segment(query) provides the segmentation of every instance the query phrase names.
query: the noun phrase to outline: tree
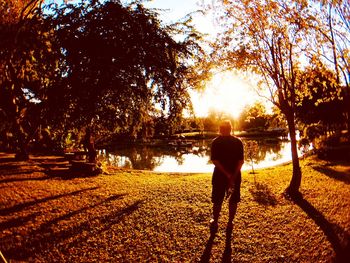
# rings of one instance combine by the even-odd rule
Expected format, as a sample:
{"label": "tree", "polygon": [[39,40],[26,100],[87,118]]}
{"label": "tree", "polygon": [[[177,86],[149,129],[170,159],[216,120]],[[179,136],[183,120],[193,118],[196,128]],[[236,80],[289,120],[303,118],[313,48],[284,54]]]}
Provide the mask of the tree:
{"label": "tree", "polygon": [[247,162],[250,163],[252,170],[253,175],[254,173],[254,181],[256,184],[256,178],[254,168],[254,161],[255,163],[258,156],[259,147],[258,143],[254,140],[245,140],[244,142],[243,140],[244,146],[244,159],[249,161]]}
{"label": "tree", "polygon": [[49,30],[43,19],[40,6],[42,2],[41,0],[34,0],[24,1],[0,1],[0,92],[1,110],[7,121],[9,129],[15,138],[16,157],[19,159],[28,159],[28,144],[35,132],[39,122],[42,103],[45,99],[50,80],[55,73],[55,55],[52,51],[51,35]]}
{"label": "tree", "polygon": [[225,30],[216,49],[216,57],[224,57],[223,64],[227,67],[238,67],[260,75],[262,79],[258,86],[268,89],[270,95],[269,100],[278,108],[285,117],[287,122],[291,140],[291,147],[293,167],[293,173],[291,181],[285,193],[293,196],[298,194],[302,176],[298,157],[296,135],[295,119],[296,93],[299,88],[300,64],[303,52],[307,47],[306,31],[305,23],[310,12],[306,1],[291,1],[287,0],[279,1],[272,0],[260,1],[241,0],[239,1],[221,1],[224,14],[220,19],[224,26]]}
{"label": "tree", "polygon": [[348,133],[350,139],[350,21],[350,6],[348,0],[313,0],[319,6],[315,11],[313,19],[311,19],[309,24],[310,28],[315,30],[315,34],[313,46],[317,47],[316,54],[314,53],[310,56],[315,56],[322,61],[326,65],[333,69],[338,86],[343,87],[343,93],[346,116]]}
{"label": "tree", "polygon": [[[182,114],[182,110],[190,105],[189,89],[200,85],[201,79],[205,74],[201,75],[197,68],[203,58],[203,54],[198,43],[199,37],[185,22],[176,26],[163,27],[158,19],[157,14],[136,3],[124,6],[118,1],[100,3],[95,1],[73,5],[69,5],[55,10],[51,18],[61,53],[60,72],[50,96],[50,115],[60,119],[57,123],[62,124],[65,131],[74,127],[89,128],[94,131],[123,134],[135,138],[145,126],[157,117],[168,121],[169,125],[174,124]],[[186,36],[180,41],[174,41],[174,33],[181,33]],[[58,104],[63,111],[57,112]]]}
{"label": "tree", "polygon": [[0,8],[2,16],[0,18],[0,23],[5,25],[6,24],[16,24],[20,21],[31,16],[32,16],[36,9],[36,8],[40,7],[43,2],[43,0],[0,0]]}
{"label": "tree", "polygon": [[230,120],[233,126],[233,130],[236,130],[234,126],[235,124],[235,122],[233,118],[230,114],[228,114],[223,111],[212,108],[209,111],[208,116],[203,118],[202,122],[204,131],[217,132],[218,132],[219,126],[221,121],[226,120]]}
{"label": "tree", "polygon": [[296,117],[299,123],[306,126],[318,124],[322,125],[323,134],[327,136],[327,133],[339,131],[345,126],[345,119],[343,115],[345,109],[344,102],[342,98],[342,89],[338,84],[335,73],[321,65],[317,66],[309,67],[305,69],[301,76],[301,88],[297,97]]}
{"label": "tree", "polygon": [[238,122],[239,124],[239,130],[259,129],[264,130],[268,127],[268,124],[269,116],[267,115],[265,106],[260,102],[256,102],[254,105],[250,105],[245,107],[241,114],[240,114]]}

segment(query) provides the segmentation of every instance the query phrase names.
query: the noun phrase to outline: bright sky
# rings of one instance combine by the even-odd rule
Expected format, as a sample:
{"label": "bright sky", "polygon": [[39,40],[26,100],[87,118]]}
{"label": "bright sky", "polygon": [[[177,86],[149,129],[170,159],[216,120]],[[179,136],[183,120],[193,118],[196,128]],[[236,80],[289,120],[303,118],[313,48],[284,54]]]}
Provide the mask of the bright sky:
{"label": "bright sky", "polygon": [[[184,18],[187,14],[195,12],[202,9],[201,5],[209,3],[215,0],[175,0],[171,1],[167,0],[151,0],[144,3],[146,7],[163,9],[165,11],[161,11],[161,15],[160,18],[166,23],[176,22],[180,19]],[[216,30],[210,16],[205,17],[199,12],[193,14],[194,22],[198,30],[203,33],[210,34],[215,34]]]}
{"label": "bright sky", "polygon": [[[253,88],[254,86],[253,80],[248,80],[236,74],[228,72],[223,72],[215,75],[212,80],[208,82],[206,89],[203,93],[192,92],[191,95],[196,116],[204,116],[208,114],[211,109],[213,109],[231,114],[233,117],[237,117],[244,107],[248,104],[252,104],[259,99]],[[174,1],[164,0],[154,0],[146,3],[145,6],[149,7],[162,9],[160,18],[166,23],[174,22],[184,17],[189,13],[193,12],[201,8],[201,5],[210,3],[215,0],[178,0]],[[210,15],[204,16],[200,13],[194,15],[193,21],[198,31],[210,35],[208,36],[213,40],[218,30],[215,26],[213,19]]]}
{"label": "bright sky", "polygon": [[259,99],[253,88],[255,83],[231,72],[224,72],[214,75],[212,80],[208,82],[206,89],[203,93],[192,93],[192,100],[196,115],[201,116],[206,116],[212,109],[225,112],[236,118],[238,117],[240,113],[246,105],[250,105]]}

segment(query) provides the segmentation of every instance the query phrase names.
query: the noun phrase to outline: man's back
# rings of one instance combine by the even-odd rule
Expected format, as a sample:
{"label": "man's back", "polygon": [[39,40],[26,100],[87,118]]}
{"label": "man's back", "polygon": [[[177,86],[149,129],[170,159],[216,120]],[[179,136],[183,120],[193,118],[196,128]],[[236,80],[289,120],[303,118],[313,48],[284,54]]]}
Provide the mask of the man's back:
{"label": "man's back", "polygon": [[[230,135],[231,136],[220,136],[214,139],[212,143],[211,152],[211,160],[217,160],[229,171],[233,172],[239,160],[243,160],[243,144],[239,139],[235,137]],[[214,173],[218,172],[215,168]]]}

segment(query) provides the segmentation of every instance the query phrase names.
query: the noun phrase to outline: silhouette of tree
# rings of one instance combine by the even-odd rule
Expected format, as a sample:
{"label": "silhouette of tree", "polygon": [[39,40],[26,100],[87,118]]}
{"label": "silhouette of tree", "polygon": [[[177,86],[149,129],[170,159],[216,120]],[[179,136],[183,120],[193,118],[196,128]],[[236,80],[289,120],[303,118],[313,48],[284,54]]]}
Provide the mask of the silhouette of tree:
{"label": "silhouette of tree", "polygon": [[302,73],[301,82],[300,96],[297,97],[298,103],[297,102],[296,114],[298,121],[307,126],[317,124],[317,123],[322,125],[323,134],[325,135],[330,132],[334,132],[344,127],[345,123],[344,113],[345,111],[345,106],[342,97],[343,92],[336,79],[336,75],[331,71],[324,67],[309,67]]}
{"label": "silhouette of tree", "polygon": [[[73,5],[67,5],[54,11],[51,20],[55,29],[56,39],[60,47],[61,57],[59,77],[50,93],[50,115],[54,117],[55,123],[61,125],[60,130],[68,130],[73,127],[85,127],[90,126],[95,131],[111,133],[125,134],[134,137],[144,128],[144,124],[152,122],[154,116],[163,117],[172,125],[181,116],[182,110],[190,105],[190,100],[188,89],[200,86],[206,74],[199,74],[198,67],[204,57],[198,42],[200,38],[187,22],[177,24],[173,26],[163,27],[158,19],[157,14],[138,3],[123,6],[120,1],[100,3],[95,1]],[[185,37],[180,41],[175,41],[174,35],[180,33]]]}
{"label": "silhouette of tree", "polygon": [[238,122],[238,129],[240,130],[259,129],[264,130],[268,128],[270,116],[266,113],[266,109],[264,105],[260,102],[257,102],[253,105],[249,105],[245,107],[239,117]]}
{"label": "silhouette of tree", "polygon": [[[346,118],[348,131],[350,130],[350,61],[349,53],[350,45],[350,6],[348,0],[339,0],[335,1],[327,0],[315,0],[314,2],[318,3],[318,7],[315,11],[310,27],[315,30],[315,35],[314,39],[311,39],[313,46],[317,47],[316,54],[315,56],[323,61],[323,63],[330,65],[335,74],[337,84],[342,87],[346,114]],[[348,132],[348,136],[350,136],[350,132]]]}
{"label": "silhouette of tree", "polygon": [[50,81],[55,73],[55,54],[52,50],[51,33],[43,19],[40,6],[43,1],[38,0],[22,1],[0,1],[0,98],[0,106],[2,117],[7,124],[5,129],[9,129],[17,142],[11,147],[15,147],[17,152],[16,157],[19,159],[28,159],[28,144],[36,130],[42,109],[46,96]]}
{"label": "silhouette of tree", "polygon": [[254,140],[245,140],[243,141],[244,145],[244,158],[250,165],[252,169],[252,173],[254,174],[254,181],[256,184],[256,178],[254,168],[254,163],[256,163],[257,162],[259,146],[257,142]]}

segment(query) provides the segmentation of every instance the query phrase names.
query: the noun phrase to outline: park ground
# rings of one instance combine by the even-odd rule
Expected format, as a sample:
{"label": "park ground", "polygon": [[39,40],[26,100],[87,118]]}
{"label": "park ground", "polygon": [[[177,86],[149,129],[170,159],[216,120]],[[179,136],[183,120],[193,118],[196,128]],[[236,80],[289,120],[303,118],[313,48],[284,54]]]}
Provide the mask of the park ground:
{"label": "park ground", "polygon": [[0,250],[8,262],[345,262],[349,259],[350,213],[350,162],[326,162],[311,156],[301,161],[303,174],[301,189],[302,199],[289,200],[282,193],[289,183],[293,171],[290,164],[257,171],[255,175],[243,171],[242,200],[239,205],[232,232],[226,231],[227,213],[227,202],[223,209],[217,234],[211,237],[208,223],[211,216],[210,192],[211,188],[211,174],[199,174],[158,173],[107,168],[105,173],[97,176],[87,176],[58,168],[66,163],[58,156],[31,156],[31,160],[26,162],[15,162],[12,154],[0,153]]}

